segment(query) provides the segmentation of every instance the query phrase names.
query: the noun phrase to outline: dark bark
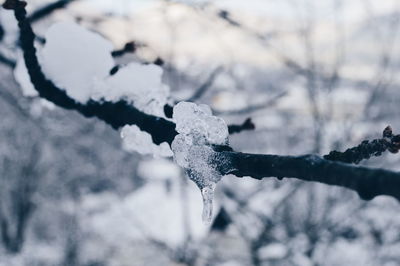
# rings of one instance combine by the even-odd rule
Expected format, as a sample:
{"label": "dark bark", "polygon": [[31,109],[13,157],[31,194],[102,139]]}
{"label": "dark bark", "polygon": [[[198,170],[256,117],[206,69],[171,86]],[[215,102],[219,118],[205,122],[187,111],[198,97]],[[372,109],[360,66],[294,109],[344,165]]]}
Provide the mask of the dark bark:
{"label": "dark bark", "polygon": [[137,45],[136,43],[132,41],[125,44],[125,45],[122,49],[116,50],[111,53],[113,57],[120,57],[126,54],[127,53],[135,53],[136,49],[137,49]]}
{"label": "dark bark", "polygon": [[223,174],[232,174],[239,177],[249,176],[256,179],[262,179],[268,177],[276,177],[280,179],[285,177],[290,178],[295,178],[307,181],[311,181],[348,188],[357,192],[362,199],[369,200],[379,195],[386,195],[394,197],[400,200],[400,173],[388,170],[360,167],[333,161],[326,160],[316,155],[290,156],[248,154],[236,152],[225,152],[216,153],[215,163],[219,171]]}

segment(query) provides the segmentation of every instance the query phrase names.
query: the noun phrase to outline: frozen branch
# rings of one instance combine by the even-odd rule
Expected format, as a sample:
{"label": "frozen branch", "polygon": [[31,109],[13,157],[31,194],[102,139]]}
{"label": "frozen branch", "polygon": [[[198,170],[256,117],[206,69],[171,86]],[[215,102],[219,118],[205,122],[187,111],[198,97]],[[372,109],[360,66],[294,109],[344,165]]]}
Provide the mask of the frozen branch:
{"label": "frozen branch", "polygon": [[221,67],[217,67],[210,75],[207,79],[195,92],[190,98],[185,101],[193,102],[201,98],[213,84],[215,80],[222,71],[224,69]]}
{"label": "frozen branch", "polygon": [[[334,153],[337,155],[327,155],[328,160],[315,155],[305,155],[296,157],[288,156],[248,154],[233,151],[229,146],[214,146],[215,155],[213,156],[211,164],[217,171],[223,175],[233,174],[239,177],[248,176],[257,179],[269,177],[276,177],[280,179],[285,177],[317,182],[348,188],[357,192],[362,198],[367,200],[379,195],[388,195],[400,200],[400,173],[386,170],[354,166],[332,160],[355,162],[360,159],[367,159],[366,154],[378,156],[378,148],[365,142],[362,146],[354,148],[352,152]],[[76,110],[86,117],[97,117],[109,124],[114,128],[119,128],[125,125],[137,125],[140,129],[149,133],[156,145],[166,141],[170,145],[177,134],[174,123],[162,118],[143,113],[125,101],[120,101],[116,103],[106,102],[101,103],[91,100],[85,104],[80,103],[71,98],[62,90],[58,88],[44,76],[38,61],[33,43],[35,38],[29,21],[26,17],[25,2],[17,0],[7,0],[3,6],[8,9],[13,9],[20,26],[20,40],[24,55],[25,62],[32,82],[39,95],[59,106],[71,110]],[[384,133],[384,140],[390,144],[385,144],[387,149],[392,152],[399,151],[399,136],[394,136],[387,128]],[[353,153],[361,152],[361,155],[355,159],[351,156],[347,159],[348,155]]]}

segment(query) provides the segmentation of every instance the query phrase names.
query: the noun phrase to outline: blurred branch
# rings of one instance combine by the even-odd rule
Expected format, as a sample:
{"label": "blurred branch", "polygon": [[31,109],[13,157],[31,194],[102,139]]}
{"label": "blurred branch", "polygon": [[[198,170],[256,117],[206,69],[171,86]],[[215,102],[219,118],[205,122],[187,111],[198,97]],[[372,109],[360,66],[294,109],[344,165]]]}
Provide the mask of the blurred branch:
{"label": "blurred branch", "polygon": [[21,115],[25,118],[29,118],[30,117],[29,113],[24,110],[20,105],[15,97],[5,89],[1,87],[0,92],[0,96],[2,99],[4,101],[10,106],[14,109]]}
{"label": "blurred branch", "polygon": [[[222,67],[218,67],[212,72],[208,78],[196,91],[191,97],[183,101],[195,101],[202,97],[205,92],[211,87],[216,77],[223,69]],[[164,112],[167,118],[172,118],[173,112],[173,106],[167,104],[167,105],[164,106]]]}
{"label": "blurred branch", "polygon": [[137,44],[136,42],[132,41],[127,43],[126,43],[124,47],[121,49],[112,51],[111,55],[114,57],[120,57],[126,54],[127,53],[135,53],[136,50],[138,45]]}
{"label": "blurred branch", "polygon": [[242,123],[244,124],[238,125],[229,125],[228,128],[229,134],[233,134],[242,132],[243,131],[250,130],[254,130],[255,129],[255,125],[251,119],[252,118],[248,118]]}
{"label": "blurred branch", "polygon": [[262,103],[258,104],[255,104],[241,109],[228,111],[221,111],[213,110],[214,115],[242,115],[254,112],[259,110],[268,108],[274,105],[278,100],[287,95],[287,91],[285,91],[278,94]]}
{"label": "blurred branch", "polygon": [[27,224],[35,208],[35,205],[33,201],[33,195],[36,190],[39,178],[39,174],[38,165],[40,157],[40,149],[39,144],[35,143],[30,152],[29,160],[26,164],[21,166],[18,178],[17,187],[13,190],[10,191],[10,199],[12,203],[12,214],[8,217],[4,216],[0,211],[0,227],[1,239],[8,252],[14,254],[20,252],[25,238],[25,233],[27,228]]}
{"label": "blurred branch", "polygon": [[210,229],[211,231],[215,231],[224,232],[227,228],[232,222],[232,219],[224,207],[221,207],[212,224]]}
{"label": "blurred branch", "polygon": [[4,29],[2,25],[0,25],[0,42],[3,40],[5,32]]}
{"label": "blurred branch", "polygon": [[[266,177],[276,177],[280,179],[287,177],[339,186],[354,190],[364,199],[370,199],[379,195],[388,195],[400,199],[400,173],[392,171],[362,167],[358,167],[324,159],[316,155],[290,156],[250,154],[235,152],[230,146],[216,146],[214,155],[211,164],[223,175],[233,174],[238,177],[249,176],[256,179],[262,179]],[[84,104],[77,102],[46,78],[39,65],[34,44],[35,37],[29,21],[26,17],[25,2],[17,0],[7,0],[3,6],[8,9],[13,9],[20,29],[20,40],[26,65],[33,84],[40,96],[64,108],[77,111],[86,117],[98,117],[116,129],[127,124],[136,124],[140,129],[149,133],[152,137],[155,144],[166,142],[171,144],[177,134],[174,123],[159,117],[145,114],[123,100],[116,103],[106,102],[99,103],[91,100]],[[384,136],[388,135],[387,130]]]}
{"label": "blurred branch", "polygon": [[223,71],[223,67],[217,67],[210,75],[206,81],[201,85],[189,99],[188,99],[184,101],[194,102],[202,97],[205,93],[213,84],[217,76]]}
{"label": "blurred branch", "polygon": [[29,123],[34,127],[44,132],[46,131],[43,127],[41,123],[38,123],[37,119],[30,115],[29,111],[26,110],[20,103],[17,99],[17,97],[12,94],[6,89],[1,85],[0,88],[0,97],[2,101],[3,101],[9,106],[16,111],[19,115],[25,119],[25,121]]}
{"label": "blurred branch", "polygon": [[46,17],[51,14],[56,10],[64,8],[71,3],[78,0],[58,0],[58,1],[51,3],[36,10],[30,15],[27,19],[32,23],[36,22]]}
{"label": "blurred branch", "polygon": [[317,76],[329,84],[338,79],[338,70],[341,60],[342,54],[338,55],[337,59],[334,65],[333,73],[330,75],[323,73],[317,69],[310,69],[309,67],[303,66],[299,63],[294,60],[295,59],[290,58],[284,54],[267,42],[269,40],[264,35],[257,32],[252,29],[247,27],[232,17],[227,10],[222,10],[218,12],[217,16],[225,21],[230,25],[239,28],[245,32],[250,34],[263,43],[270,47],[274,49],[275,55],[282,63],[292,71],[297,74],[305,77],[309,77],[311,73],[312,74]]}
{"label": "blurred branch", "polygon": [[[383,36],[382,32],[380,32],[380,28],[372,24],[371,31],[376,39],[380,41],[381,46],[378,48],[380,54],[379,58],[378,69],[375,71],[376,73],[372,83],[374,84],[368,86],[372,89],[372,93],[369,96],[366,102],[364,109],[365,117],[369,118],[373,117],[373,107],[375,107],[377,102],[382,99],[382,97],[392,81],[397,72],[393,68],[390,72],[390,67],[394,62],[395,55],[396,41],[399,35],[399,28],[400,24],[398,18],[397,18],[390,21],[389,28],[389,34],[387,36]],[[378,16],[374,12],[374,10],[368,0],[363,2],[365,10],[368,15],[370,21],[372,21]]]}
{"label": "blurred branch", "polygon": [[0,63],[4,64],[6,66],[11,68],[15,68],[16,64],[17,63],[13,60],[8,58],[4,55],[1,52],[0,54]]}
{"label": "blurred branch", "polygon": [[232,19],[228,11],[224,10],[220,10],[218,13],[218,16],[227,22],[232,26],[236,27],[240,27],[242,25],[240,24],[236,21]]}
{"label": "blurred branch", "polygon": [[[116,58],[121,57],[129,53],[130,53],[134,54],[137,50],[139,48],[148,46],[146,44],[134,41],[130,41],[125,44],[123,48],[116,50],[112,51],[111,53],[112,57]],[[145,60],[144,64],[154,64],[160,66],[161,66],[164,64],[164,60],[162,58],[158,57],[152,62],[146,61]]]}

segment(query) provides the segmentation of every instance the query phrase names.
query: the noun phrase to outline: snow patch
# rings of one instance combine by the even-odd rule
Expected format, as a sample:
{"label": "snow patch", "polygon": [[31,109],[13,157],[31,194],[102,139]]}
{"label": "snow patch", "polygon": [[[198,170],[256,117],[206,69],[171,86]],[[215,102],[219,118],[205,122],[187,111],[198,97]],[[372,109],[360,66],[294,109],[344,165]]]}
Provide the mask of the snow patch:
{"label": "snow patch", "polygon": [[151,136],[149,133],[142,131],[135,125],[127,125],[122,128],[121,133],[121,137],[123,141],[123,146],[125,150],[130,151],[135,151],[139,153],[144,155],[148,155],[152,154],[155,157],[172,157],[173,155],[168,143],[164,142],[159,145],[154,144]]}
{"label": "snow patch", "polygon": [[46,35],[46,43],[40,53],[40,62],[46,75],[59,87],[65,90],[70,97],[84,104],[90,100],[115,102],[125,100],[131,103],[138,109],[149,114],[164,117],[163,109],[169,95],[169,87],[162,83],[163,69],[154,64],[144,65],[134,62],[124,66],[120,66],[118,71],[114,75],[110,75],[110,70],[116,65],[111,54],[113,47],[111,43],[98,34],[90,31],[76,24],[69,22],[62,22],[51,26]]}
{"label": "snow patch", "polygon": [[74,23],[68,22],[61,22],[51,26],[45,35],[46,43],[40,53],[41,59],[41,63],[44,73],[59,87],[65,89],[68,95],[80,102],[85,103],[91,98],[92,88],[96,79],[103,79],[109,75],[109,71],[114,65],[114,61],[111,55],[113,47],[110,41],[106,40],[98,34],[90,31]]}
{"label": "snow patch", "polygon": [[161,67],[152,64],[148,65],[144,65],[134,62],[122,68],[114,75],[108,77],[102,80],[97,80],[95,84],[92,98],[98,101],[103,99],[107,101],[115,102],[124,99],[134,104],[133,105],[138,109],[146,113],[162,117],[164,117],[163,107],[167,102],[167,98],[169,94],[169,87],[162,83],[162,77],[163,71]]}

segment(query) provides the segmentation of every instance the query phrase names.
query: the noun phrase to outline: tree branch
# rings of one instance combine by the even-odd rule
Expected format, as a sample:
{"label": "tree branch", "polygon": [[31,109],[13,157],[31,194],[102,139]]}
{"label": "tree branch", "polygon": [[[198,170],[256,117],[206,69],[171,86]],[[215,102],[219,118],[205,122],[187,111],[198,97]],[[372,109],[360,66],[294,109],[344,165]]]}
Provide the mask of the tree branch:
{"label": "tree branch", "polygon": [[365,140],[359,145],[355,147],[348,149],[344,152],[332,151],[327,155],[324,156],[324,159],[335,161],[338,161],[346,163],[351,163],[358,164],[361,160],[369,159],[373,156],[379,156],[387,150],[392,153],[398,153],[400,146],[400,135],[395,135],[392,133],[392,129],[389,125],[383,132],[383,137],[380,139],[376,139],[371,141]]}
{"label": "tree branch", "polygon": [[255,125],[251,119],[252,118],[248,118],[242,123],[244,124],[238,125],[229,125],[228,128],[229,134],[233,134],[242,132],[243,131],[250,130],[254,130],[255,129]]}
{"label": "tree branch", "polygon": [[212,85],[217,77],[223,70],[223,68],[221,67],[217,67],[209,76],[205,82],[200,86],[190,98],[185,101],[193,102],[201,98],[204,94]]}
{"label": "tree branch", "polygon": [[[229,146],[216,146],[215,155],[210,163],[223,175],[233,174],[239,177],[248,176],[257,179],[268,177],[276,177],[280,179],[287,177],[339,186],[351,189],[357,192],[362,198],[367,200],[379,195],[388,195],[400,200],[400,173],[386,170],[354,166],[332,161],[332,159],[340,159],[340,156],[327,160],[315,155],[307,155],[295,157],[288,156],[248,154],[233,151]],[[20,40],[24,55],[25,62],[32,82],[40,96],[66,109],[76,110],[86,117],[97,117],[109,124],[114,128],[118,128],[127,124],[135,124],[142,130],[148,132],[152,136],[154,143],[159,144],[165,141],[170,144],[176,135],[175,124],[162,118],[148,115],[140,111],[125,101],[120,101],[116,103],[90,101],[86,104],[82,104],[72,99],[62,90],[56,87],[51,81],[47,80],[40,67],[36,54],[36,50],[33,45],[35,36],[32,30],[30,23],[26,18],[25,2],[17,0],[7,0],[3,6],[8,9],[13,9],[20,28]],[[394,136],[386,129],[384,133],[385,138],[392,136],[388,149],[393,152],[393,148],[399,149],[399,136]],[[355,150],[360,150],[356,146]]]}
{"label": "tree branch", "polygon": [[276,177],[280,179],[286,177],[291,178],[295,178],[306,181],[311,181],[348,188],[357,192],[362,199],[369,200],[379,195],[388,195],[400,200],[400,173],[386,170],[354,166],[338,162],[329,161],[315,155],[305,155],[296,157],[292,156],[264,155],[250,154],[226,151],[218,153],[215,159],[219,171],[223,174],[233,174],[238,177],[249,176],[256,179],[262,179],[268,177]]}
{"label": "tree branch", "polygon": [[31,14],[28,18],[28,20],[32,23],[42,19],[49,15],[55,11],[59,9],[65,8],[67,5],[77,0],[58,0],[58,1],[51,3],[38,9]]}
{"label": "tree branch", "polygon": [[213,110],[213,114],[218,115],[244,115],[246,114],[255,112],[262,109],[266,109],[271,107],[275,105],[280,99],[288,94],[288,91],[284,91],[263,102],[258,104],[251,105],[247,107],[241,109],[224,111]]}
{"label": "tree branch", "polygon": [[1,53],[0,54],[0,63],[1,63],[8,67],[13,69],[14,67],[15,69],[16,64],[17,63],[13,60],[7,57]]}
{"label": "tree branch", "polygon": [[120,57],[126,54],[127,53],[135,53],[136,49],[137,49],[138,45],[136,42],[132,41],[127,43],[126,43],[122,49],[112,51],[111,55],[114,57]]}

